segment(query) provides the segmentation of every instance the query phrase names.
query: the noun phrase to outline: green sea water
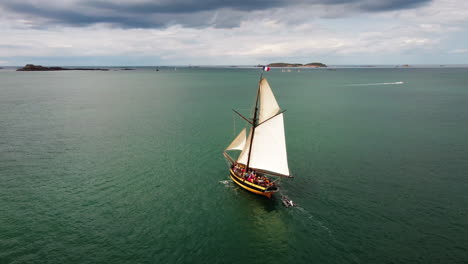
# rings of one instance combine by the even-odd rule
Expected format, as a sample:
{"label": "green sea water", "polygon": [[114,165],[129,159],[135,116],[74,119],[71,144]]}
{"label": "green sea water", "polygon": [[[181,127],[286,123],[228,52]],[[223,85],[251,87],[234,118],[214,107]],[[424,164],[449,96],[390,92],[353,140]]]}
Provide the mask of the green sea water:
{"label": "green sea water", "polygon": [[163,68],[158,72],[153,70],[117,71],[16,72],[9,70],[0,70],[0,263],[468,263],[468,68],[350,68],[333,71],[317,69],[285,72],[275,69],[265,74],[281,107],[285,110],[285,126],[289,163],[294,179],[282,181],[282,192],[299,205],[295,208],[284,208],[279,195],[271,200],[245,192],[228,180],[228,170],[221,153],[241,128],[243,121],[233,115],[232,108],[247,114],[253,103],[260,73],[255,69],[221,68]]}

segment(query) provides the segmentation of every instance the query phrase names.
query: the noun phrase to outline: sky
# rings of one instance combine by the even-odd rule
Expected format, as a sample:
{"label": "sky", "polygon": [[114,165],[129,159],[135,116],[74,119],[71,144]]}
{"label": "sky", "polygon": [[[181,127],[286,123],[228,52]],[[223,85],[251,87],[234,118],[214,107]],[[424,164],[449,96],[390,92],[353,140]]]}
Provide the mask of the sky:
{"label": "sky", "polygon": [[320,62],[331,65],[438,64],[468,64],[468,1],[464,0],[240,0],[236,1],[208,0],[6,0],[0,0],[0,65],[23,65],[29,63],[45,65],[147,66],[162,65],[253,65],[277,62],[303,63]]}

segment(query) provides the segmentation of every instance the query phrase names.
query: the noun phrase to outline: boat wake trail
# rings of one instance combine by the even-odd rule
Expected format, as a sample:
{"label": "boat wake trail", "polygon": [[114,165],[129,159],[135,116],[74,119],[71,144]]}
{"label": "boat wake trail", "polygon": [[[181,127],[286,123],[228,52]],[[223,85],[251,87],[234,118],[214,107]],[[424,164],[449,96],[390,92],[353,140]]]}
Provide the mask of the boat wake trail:
{"label": "boat wake trail", "polygon": [[336,240],[332,232],[322,221],[318,220],[309,212],[303,208],[299,206],[295,207],[300,213],[306,216],[308,220],[309,220],[315,225],[327,232],[330,237]]}
{"label": "boat wake trail", "polygon": [[371,86],[388,85],[400,85],[405,83],[403,81],[399,81],[397,82],[392,82],[376,83],[359,84],[354,84],[344,85],[347,86]]}

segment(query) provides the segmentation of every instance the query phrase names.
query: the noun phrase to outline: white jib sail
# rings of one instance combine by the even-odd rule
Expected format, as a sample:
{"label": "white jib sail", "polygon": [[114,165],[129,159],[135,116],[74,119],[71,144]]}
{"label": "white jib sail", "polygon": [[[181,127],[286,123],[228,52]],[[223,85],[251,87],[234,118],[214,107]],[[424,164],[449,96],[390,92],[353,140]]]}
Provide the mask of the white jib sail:
{"label": "white jib sail", "polygon": [[249,135],[248,135],[246,143],[244,147],[237,160],[237,162],[245,165],[247,164],[248,156],[250,145],[252,133],[252,130],[250,130]]}
{"label": "white jib sail", "polygon": [[280,110],[280,108],[270,87],[266,79],[262,78],[260,82],[260,92],[259,101],[260,99],[259,123],[261,123],[266,120],[277,114]]}
{"label": "white jib sail", "polygon": [[246,130],[245,127],[231,143],[226,149],[227,150],[243,150],[244,147],[246,143]]}
{"label": "white jib sail", "polygon": [[[280,114],[255,128],[255,134],[253,140],[249,167],[270,171],[289,176],[290,174],[288,164],[284,128],[283,114]],[[250,144],[251,132],[243,149],[238,159],[238,163],[247,164],[248,155]]]}

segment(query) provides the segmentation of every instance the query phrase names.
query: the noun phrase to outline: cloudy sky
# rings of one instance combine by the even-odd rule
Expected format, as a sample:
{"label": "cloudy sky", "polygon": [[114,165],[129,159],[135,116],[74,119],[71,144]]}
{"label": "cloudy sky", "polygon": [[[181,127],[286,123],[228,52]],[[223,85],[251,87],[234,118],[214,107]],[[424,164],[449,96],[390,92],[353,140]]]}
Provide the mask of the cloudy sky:
{"label": "cloudy sky", "polygon": [[0,65],[22,65],[28,63],[48,65],[250,65],[283,61],[299,63],[318,61],[328,64],[468,64],[468,1],[464,0],[242,0],[234,1],[210,0],[0,0]]}

